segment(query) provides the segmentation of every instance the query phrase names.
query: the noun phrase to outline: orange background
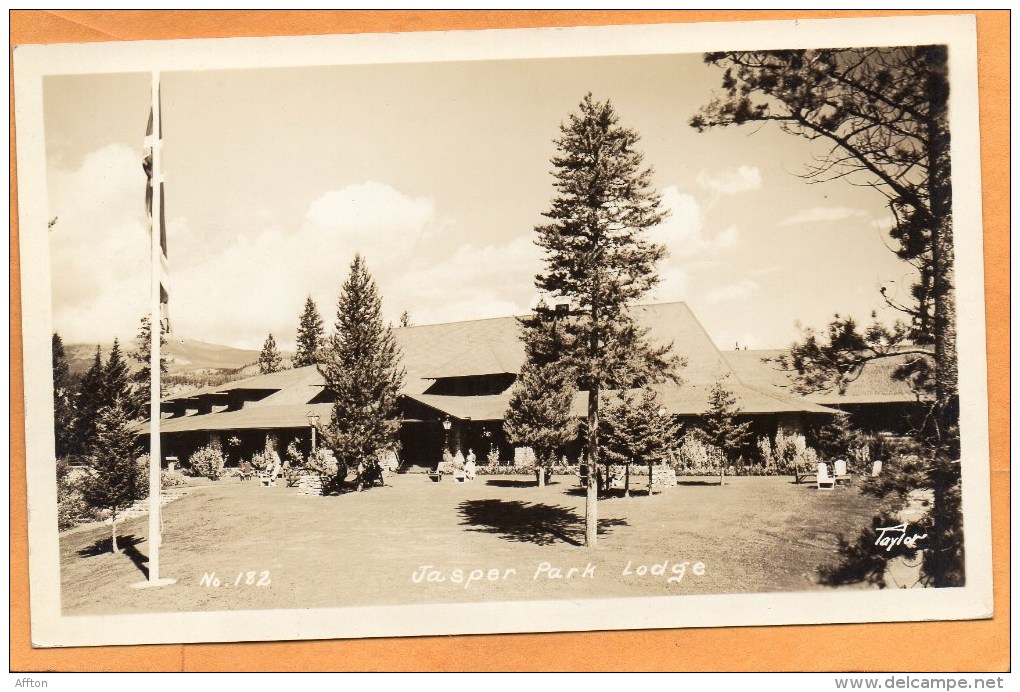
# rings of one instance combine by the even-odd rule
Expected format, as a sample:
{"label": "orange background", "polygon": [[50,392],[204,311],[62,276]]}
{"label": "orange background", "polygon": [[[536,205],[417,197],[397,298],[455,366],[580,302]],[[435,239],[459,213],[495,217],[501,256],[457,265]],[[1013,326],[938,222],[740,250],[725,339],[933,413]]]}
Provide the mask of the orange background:
{"label": "orange background", "polygon": [[[30,641],[22,354],[19,283],[16,181],[11,167],[10,344],[11,349],[10,558],[10,670],[18,671],[401,670],[652,670],[1009,671],[1009,82],[1009,11],[977,11],[979,70],[988,349],[995,619],[986,621],[660,630],[566,634],[504,635],[197,645],[173,645],[32,650]],[[903,15],[923,12],[744,11],[10,11],[10,44],[220,37],[422,31],[650,23]],[[14,100],[11,94],[10,149],[14,157]]]}

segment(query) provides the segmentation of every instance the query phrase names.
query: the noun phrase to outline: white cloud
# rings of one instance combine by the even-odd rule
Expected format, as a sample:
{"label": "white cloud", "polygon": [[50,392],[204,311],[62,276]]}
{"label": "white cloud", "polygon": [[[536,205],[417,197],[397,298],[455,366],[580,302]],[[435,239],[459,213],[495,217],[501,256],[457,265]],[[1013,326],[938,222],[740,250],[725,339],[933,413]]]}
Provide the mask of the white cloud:
{"label": "white cloud", "polygon": [[896,222],[894,217],[890,215],[886,215],[879,218],[875,218],[870,222],[870,226],[876,229],[887,232],[893,228]]}
{"label": "white cloud", "polygon": [[[170,313],[175,332],[183,337],[253,348],[259,348],[270,331],[282,348],[293,348],[298,317],[307,295],[314,297],[328,326],[332,326],[337,298],[355,252],[362,254],[382,296],[385,318],[395,321],[405,308],[417,324],[518,314],[527,310],[535,273],[541,269],[541,254],[530,233],[504,243],[477,245],[458,241],[456,222],[440,215],[432,198],[409,196],[384,183],[368,181],[323,193],[309,205],[302,223],[294,228],[248,227],[225,242],[205,248],[185,218],[169,218]],[[109,341],[113,336],[130,337],[136,332],[139,318],[148,311],[149,266],[148,241],[142,201],[145,181],[138,154],[127,147],[111,146],[90,154],[76,172],[51,172],[51,215],[59,218],[51,236],[55,326],[68,342]]]}
{"label": "white cloud", "polygon": [[660,282],[648,298],[654,301],[686,300],[689,296],[690,273],[698,261],[734,248],[740,244],[740,233],[736,226],[729,226],[714,234],[707,233],[705,214],[701,205],[693,195],[682,192],[674,185],[662,189],[662,205],[671,213],[663,222],[649,230],[649,239],[668,248],[670,254],[659,266]]}
{"label": "white cloud", "polygon": [[778,223],[777,226],[788,226],[815,223],[835,222],[857,217],[857,218],[870,216],[864,210],[850,207],[813,207],[798,212]]}
{"label": "white cloud", "polygon": [[58,218],[49,234],[54,328],[68,342],[108,342],[115,336],[124,339],[135,336],[140,318],[149,311],[150,265],[150,248],[144,209],[144,177],[139,153],[124,145],[110,145],[87,155],[77,170],[69,171],[51,168],[49,178],[49,216]]}
{"label": "white cloud", "polygon": [[707,291],[705,297],[707,302],[713,304],[729,301],[733,301],[745,299],[760,289],[759,285],[755,282],[750,280],[743,280],[738,282],[715,287]]}
{"label": "white cloud", "polygon": [[371,181],[324,193],[310,204],[303,224],[296,231],[270,227],[252,235],[239,234],[219,252],[187,266],[171,268],[172,277],[171,318],[175,303],[182,305],[180,320],[174,321],[183,335],[210,341],[253,347],[260,346],[269,332],[285,349],[293,346],[298,316],[307,295],[314,297],[327,324],[332,324],[337,297],[355,253],[360,253],[381,290],[386,308],[393,304],[386,288],[415,256],[443,221],[438,220],[433,199],[408,197],[386,184]]}
{"label": "white cloud", "polygon": [[760,170],[756,167],[742,165],[735,169],[728,169],[712,175],[703,170],[697,175],[697,182],[703,188],[724,195],[731,195],[741,192],[759,189],[762,185],[762,178]]}
{"label": "white cloud", "polygon": [[541,251],[528,234],[519,237],[506,244],[493,244],[482,246],[462,245],[445,261],[410,268],[391,280],[387,295],[394,305],[407,305],[415,324],[421,324],[521,314],[527,310],[534,293],[534,276],[541,268]]}
{"label": "white cloud", "polygon": [[671,212],[664,221],[649,231],[649,237],[655,242],[665,245],[670,251],[671,260],[699,255],[714,253],[734,247],[739,243],[740,237],[738,229],[734,226],[729,226],[722,231],[713,235],[706,234],[705,215],[699,203],[692,195],[680,192],[676,186],[669,186],[662,191],[662,205]]}

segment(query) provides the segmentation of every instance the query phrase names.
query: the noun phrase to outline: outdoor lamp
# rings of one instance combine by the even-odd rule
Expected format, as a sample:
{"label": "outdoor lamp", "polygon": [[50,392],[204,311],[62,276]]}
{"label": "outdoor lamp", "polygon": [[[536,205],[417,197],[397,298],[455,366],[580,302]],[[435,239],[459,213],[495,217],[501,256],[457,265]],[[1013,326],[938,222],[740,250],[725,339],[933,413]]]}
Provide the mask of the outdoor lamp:
{"label": "outdoor lamp", "polygon": [[452,423],[450,419],[446,417],[442,422],[443,427],[445,431],[449,431],[452,427]]}
{"label": "outdoor lamp", "polygon": [[313,411],[308,411],[307,417],[311,430],[311,452],[313,456],[316,452],[316,431],[320,416]]}

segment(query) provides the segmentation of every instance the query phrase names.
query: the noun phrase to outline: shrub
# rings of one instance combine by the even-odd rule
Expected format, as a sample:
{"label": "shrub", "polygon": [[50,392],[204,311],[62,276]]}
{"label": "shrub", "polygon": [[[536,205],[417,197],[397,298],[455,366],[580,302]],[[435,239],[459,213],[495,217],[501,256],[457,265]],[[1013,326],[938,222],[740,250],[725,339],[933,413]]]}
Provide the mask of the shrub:
{"label": "shrub", "polygon": [[778,471],[789,473],[796,469],[806,448],[805,436],[794,433],[788,434],[781,430],[776,433],[774,448],[777,460]]}
{"label": "shrub", "polygon": [[58,531],[64,531],[85,522],[98,520],[101,512],[87,503],[80,488],[81,476],[82,472],[71,469],[63,459],[58,464],[57,496],[58,506]]}
{"label": "shrub", "polygon": [[476,471],[476,475],[491,475],[495,476],[504,475],[509,475],[532,474],[535,470],[534,464],[485,464],[477,466]]}
{"label": "shrub", "polygon": [[701,475],[716,474],[725,462],[725,457],[722,450],[708,442],[701,433],[692,431],[685,434],[680,445],[675,463],[677,473],[687,475]]}
{"label": "shrub", "polygon": [[298,441],[295,439],[288,444],[286,451],[286,456],[287,462],[290,467],[302,467],[305,463],[305,459],[298,445]]}
{"label": "shrub", "polygon": [[273,461],[268,453],[264,450],[255,453],[251,459],[251,466],[257,471],[264,471],[269,469],[273,465]]}
{"label": "shrub", "polygon": [[222,476],[226,461],[218,441],[214,441],[194,452],[189,458],[189,463],[194,471],[199,475],[206,477],[212,480],[216,480]]}
{"label": "shrub", "polygon": [[283,469],[283,478],[287,487],[293,487],[299,484],[302,477],[306,475],[305,470],[291,466]]}
{"label": "shrub", "polygon": [[186,485],[187,481],[187,477],[178,470],[172,470],[174,471],[167,470],[161,471],[161,488],[166,489]]}
{"label": "shrub", "polygon": [[311,471],[316,473],[322,477],[324,482],[328,479],[336,476],[339,469],[338,463],[334,455],[328,449],[320,448],[316,453],[310,456],[306,463],[306,468]]}

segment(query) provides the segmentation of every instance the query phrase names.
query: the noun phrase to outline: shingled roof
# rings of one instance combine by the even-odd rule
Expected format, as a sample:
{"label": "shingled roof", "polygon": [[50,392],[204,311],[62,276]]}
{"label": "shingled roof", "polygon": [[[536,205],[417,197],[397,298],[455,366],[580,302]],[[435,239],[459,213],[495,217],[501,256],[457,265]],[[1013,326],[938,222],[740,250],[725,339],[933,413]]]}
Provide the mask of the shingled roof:
{"label": "shingled roof", "polygon": [[[803,395],[804,399],[821,405],[836,406],[843,404],[896,403],[910,403],[918,401],[918,395],[910,387],[908,383],[894,378],[894,371],[904,363],[906,358],[915,356],[895,355],[867,362],[863,367],[859,376],[849,383],[843,393],[834,390],[817,392]],[[794,389],[794,374],[781,368],[776,359],[788,353],[781,350],[743,350],[723,352],[723,357],[742,382],[756,386],[765,386],[786,392],[788,396],[796,396]]]}
{"label": "shingled roof", "polygon": [[[509,392],[482,397],[424,394],[436,379],[498,374],[518,373],[526,358],[519,337],[519,323],[516,317],[507,317],[393,329],[407,374],[402,395],[442,414],[465,420],[501,420],[509,402]],[[685,302],[633,306],[633,313],[640,324],[649,328],[649,338],[658,345],[672,344],[673,352],[687,360],[679,383],[659,386],[664,406],[675,415],[697,415],[707,410],[710,387],[721,378],[736,397],[741,411],[748,414],[793,413],[836,413],[813,400],[809,401],[775,385],[761,371],[750,367],[736,368],[721,354]],[[314,365],[250,378],[164,398],[165,410],[181,409],[204,396],[220,401],[226,393],[245,394],[242,390],[271,391],[266,397],[245,403],[240,410],[186,415],[163,419],[162,431],[294,428],[307,426],[306,414],[313,408],[323,417],[329,416],[329,404],[311,404],[323,390],[324,382]],[[572,408],[581,417],[586,412],[586,393],[578,392]],[[749,379],[742,376],[743,369],[752,375]]]}

